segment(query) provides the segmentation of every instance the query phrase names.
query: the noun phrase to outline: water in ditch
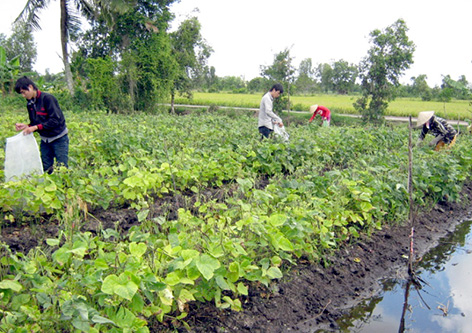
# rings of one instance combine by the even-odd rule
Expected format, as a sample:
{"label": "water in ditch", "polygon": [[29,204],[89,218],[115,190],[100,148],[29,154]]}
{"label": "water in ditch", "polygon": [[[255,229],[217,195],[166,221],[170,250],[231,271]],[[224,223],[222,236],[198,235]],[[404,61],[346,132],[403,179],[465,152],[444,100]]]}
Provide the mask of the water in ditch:
{"label": "water in ditch", "polygon": [[452,235],[442,240],[439,246],[428,253],[417,267],[416,272],[420,285],[415,285],[406,281],[390,280],[384,281],[381,295],[365,301],[351,311],[350,315],[338,321],[341,332],[436,332],[472,332],[472,234],[471,230],[472,220],[461,224]]}

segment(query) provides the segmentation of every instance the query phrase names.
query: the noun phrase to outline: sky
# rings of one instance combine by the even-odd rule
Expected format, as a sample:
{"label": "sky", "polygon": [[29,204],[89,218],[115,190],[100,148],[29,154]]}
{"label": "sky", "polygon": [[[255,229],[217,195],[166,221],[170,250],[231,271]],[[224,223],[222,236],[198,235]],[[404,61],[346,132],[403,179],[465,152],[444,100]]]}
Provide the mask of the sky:
{"label": "sky", "polygon": [[[271,66],[276,54],[288,48],[296,69],[302,60],[311,58],[313,65],[343,60],[356,65],[366,56],[371,46],[369,34],[375,29],[383,30],[399,19],[403,19],[409,29],[407,35],[415,44],[414,62],[401,78],[402,83],[411,84],[410,78],[425,74],[430,87],[441,84],[443,76],[448,75],[456,81],[462,74],[472,83],[472,45],[471,41],[472,27],[472,0],[404,0],[390,1],[368,0],[332,0],[328,1],[304,0],[274,0],[270,1],[248,0],[231,1],[219,0],[182,0],[171,7],[177,18],[171,24],[171,30],[176,29],[182,20],[194,16],[198,18],[202,27],[202,36],[214,51],[209,60],[208,65],[215,67],[217,76],[237,76],[249,80],[260,75],[260,66]],[[42,30],[35,33],[38,55],[34,68],[42,74],[48,68],[52,74],[63,70],[60,54],[59,19],[59,0],[52,0],[48,9],[41,14]],[[9,36],[11,24],[24,6],[26,0],[0,0],[0,32]]]}

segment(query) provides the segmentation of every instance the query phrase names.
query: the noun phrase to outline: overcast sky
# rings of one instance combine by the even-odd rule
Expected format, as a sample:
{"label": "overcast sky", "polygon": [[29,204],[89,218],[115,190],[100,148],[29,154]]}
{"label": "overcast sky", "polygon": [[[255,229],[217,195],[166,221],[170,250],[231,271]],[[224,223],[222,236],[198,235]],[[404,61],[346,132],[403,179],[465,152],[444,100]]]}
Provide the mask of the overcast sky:
{"label": "overcast sky", "polygon": [[[173,29],[186,17],[197,16],[202,26],[202,35],[214,50],[208,65],[215,66],[217,76],[242,76],[247,81],[260,75],[260,66],[272,65],[275,54],[289,48],[296,67],[306,58],[311,58],[314,65],[342,60],[357,64],[366,55],[370,47],[369,33],[376,29],[382,30],[400,18],[405,21],[409,30],[407,34],[415,44],[414,63],[401,79],[402,83],[411,83],[410,77],[427,74],[429,86],[440,85],[443,75],[449,75],[456,81],[462,74],[472,83],[472,0],[404,0],[390,1],[368,0],[333,0],[329,1],[303,0],[275,0],[269,1],[247,0],[232,1],[218,0],[182,0],[172,7],[176,17]],[[63,69],[60,57],[59,18],[59,0],[53,0],[41,16],[42,31],[35,33],[39,57],[34,68],[42,74],[47,67],[53,74]],[[23,8],[26,0],[0,0],[0,32],[10,36],[11,23]]]}

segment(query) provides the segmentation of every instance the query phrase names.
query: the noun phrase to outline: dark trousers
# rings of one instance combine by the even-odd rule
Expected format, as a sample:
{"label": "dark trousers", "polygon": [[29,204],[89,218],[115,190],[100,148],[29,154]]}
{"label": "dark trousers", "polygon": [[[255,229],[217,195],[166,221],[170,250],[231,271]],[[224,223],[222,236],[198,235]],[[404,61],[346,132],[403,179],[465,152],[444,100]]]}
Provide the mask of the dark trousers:
{"label": "dark trousers", "polygon": [[261,140],[265,138],[269,138],[270,134],[274,131],[264,126],[262,126],[258,128],[259,130],[260,135],[261,133]]}
{"label": "dark trousers", "polygon": [[41,157],[44,171],[50,173],[53,171],[54,159],[56,159],[57,164],[61,164],[68,167],[68,161],[69,139],[67,134],[62,137],[58,139],[51,142],[47,143],[41,140],[40,149],[41,153]]}

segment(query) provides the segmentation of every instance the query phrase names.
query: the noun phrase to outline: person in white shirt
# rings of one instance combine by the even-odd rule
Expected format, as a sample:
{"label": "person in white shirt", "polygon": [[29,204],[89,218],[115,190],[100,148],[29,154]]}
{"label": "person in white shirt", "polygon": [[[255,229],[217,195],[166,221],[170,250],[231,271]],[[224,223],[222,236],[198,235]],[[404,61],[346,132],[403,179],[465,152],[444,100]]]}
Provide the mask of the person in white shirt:
{"label": "person in white shirt", "polygon": [[280,84],[274,84],[270,90],[264,95],[261,101],[260,106],[258,121],[258,128],[261,135],[261,139],[268,138],[273,131],[274,125],[281,127],[283,127],[282,119],[273,112],[273,103],[274,99],[279,98],[283,91],[283,86]]}

